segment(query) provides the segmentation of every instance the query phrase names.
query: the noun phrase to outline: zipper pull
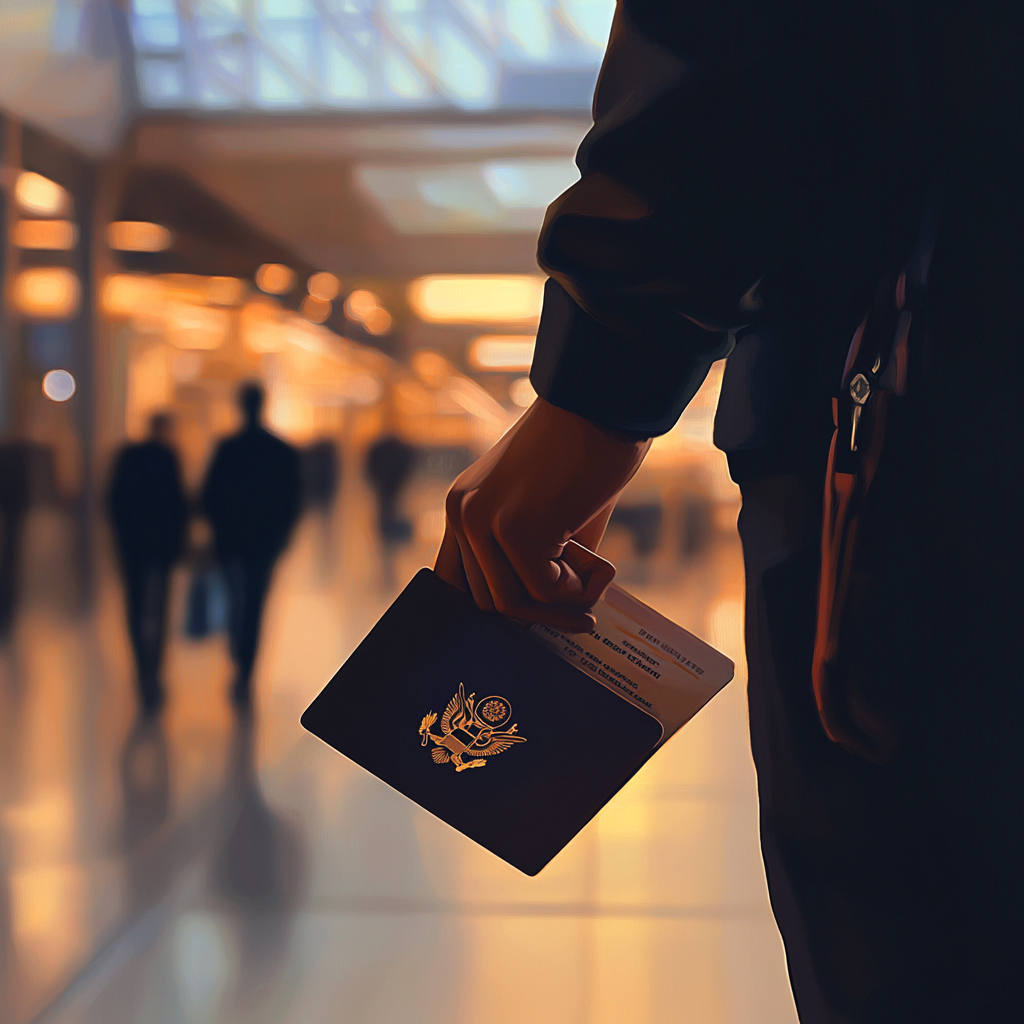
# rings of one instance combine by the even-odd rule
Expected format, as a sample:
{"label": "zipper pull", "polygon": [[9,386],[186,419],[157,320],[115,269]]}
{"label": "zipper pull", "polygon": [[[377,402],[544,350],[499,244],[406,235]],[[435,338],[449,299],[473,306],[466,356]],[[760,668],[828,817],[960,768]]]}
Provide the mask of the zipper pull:
{"label": "zipper pull", "polygon": [[856,440],[856,434],[863,407],[870,396],[871,388],[867,378],[862,374],[858,373],[851,381],[849,387],[849,392],[854,404],[852,412],[852,421],[850,447],[851,452],[857,451]]}

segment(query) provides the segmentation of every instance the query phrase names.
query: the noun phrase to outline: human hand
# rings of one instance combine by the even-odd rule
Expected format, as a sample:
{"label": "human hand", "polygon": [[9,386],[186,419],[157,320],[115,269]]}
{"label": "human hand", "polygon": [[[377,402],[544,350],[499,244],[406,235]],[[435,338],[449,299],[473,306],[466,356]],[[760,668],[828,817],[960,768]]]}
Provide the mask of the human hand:
{"label": "human hand", "polygon": [[446,530],[434,570],[448,582],[470,592],[479,608],[570,632],[589,632],[595,621],[589,611],[614,577],[614,566],[594,553],[620,491],[636,472],[650,445],[650,440],[636,440],[614,433],[539,398],[502,439],[455,480],[446,500]]}

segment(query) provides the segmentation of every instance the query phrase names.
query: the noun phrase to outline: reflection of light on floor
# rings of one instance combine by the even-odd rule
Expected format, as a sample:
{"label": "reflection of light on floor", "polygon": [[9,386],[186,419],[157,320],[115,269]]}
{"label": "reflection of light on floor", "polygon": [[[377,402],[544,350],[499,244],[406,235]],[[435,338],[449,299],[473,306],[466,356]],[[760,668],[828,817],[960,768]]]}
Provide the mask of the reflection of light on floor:
{"label": "reflection of light on floor", "polygon": [[217,917],[207,913],[189,912],[182,915],[174,929],[173,956],[173,972],[177,990],[180,994],[187,1019],[200,1021],[212,1020],[219,1001],[226,989],[232,972],[231,953],[223,927]]}
{"label": "reflection of light on floor", "polygon": [[18,964],[35,985],[46,988],[58,979],[88,952],[88,936],[84,919],[89,881],[77,866],[57,863],[12,872],[10,879],[11,935]]}

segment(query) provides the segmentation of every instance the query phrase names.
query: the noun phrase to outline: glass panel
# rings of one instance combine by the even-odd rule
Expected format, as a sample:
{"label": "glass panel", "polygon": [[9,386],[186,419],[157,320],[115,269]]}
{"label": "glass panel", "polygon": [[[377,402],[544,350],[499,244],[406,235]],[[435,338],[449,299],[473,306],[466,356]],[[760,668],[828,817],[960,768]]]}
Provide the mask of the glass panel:
{"label": "glass panel", "polygon": [[267,53],[263,53],[257,59],[257,82],[258,94],[256,101],[258,105],[270,107],[295,107],[303,105],[305,99],[303,91],[293,79],[287,75],[279,62]]}
{"label": "glass panel", "polygon": [[484,164],[483,172],[484,180],[501,205],[510,209],[543,209],[579,179],[579,170],[571,159],[557,160],[511,161]]}
{"label": "glass panel", "polygon": [[385,80],[390,93],[395,97],[410,100],[424,99],[430,96],[430,86],[423,77],[411,64],[405,56],[392,47],[385,54],[384,62]]}
{"label": "glass panel", "polygon": [[186,95],[184,67],[177,61],[152,59],[139,61],[139,80],[143,101],[149,105],[157,107],[170,106],[179,106],[184,103]]}
{"label": "glass panel", "polygon": [[572,30],[585,42],[596,48],[603,49],[607,42],[615,6],[602,0],[559,0],[563,15]]}
{"label": "glass panel", "polygon": [[180,27],[176,17],[141,17],[137,16],[135,20],[135,33],[136,45],[141,49],[173,49],[179,47],[181,40]]}
{"label": "glass panel", "polygon": [[312,18],[316,16],[315,8],[311,0],[261,0],[261,13],[266,19]]}
{"label": "glass panel", "polygon": [[[327,105],[357,108],[454,105],[469,109],[587,109],[616,0],[187,0],[130,0],[135,44],[141,51],[186,51],[184,64],[172,67],[173,61],[141,71],[143,102],[158,106],[186,104],[235,107],[303,107]],[[191,89],[183,67],[194,67],[195,87]],[[179,8],[188,12],[188,21],[181,20]],[[249,53],[261,54],[251,66]]]}
{"label": "glass panel", "polygon": [[352,101],[352,105],[360,105],[357,101],[365,101],[369,96],[369,78],[364,68],[346,51],[338,40],[332,38],[326,42],[325,51],[324,85],[328,99]]}
{"label": "glass panel", "polygon": [[524,56],[536,61],[544,60],[550,53],[553,43],[553,27],[546,3],[542,0],[506,0],[504,19],[507,33],[522,51]]}
{"label": "glass panel", "polygon": [[435,72],[443,90],[461,106],[475,108],[493,106],[497,87],[497,66],[493,58],[489,59],[462,34],[449,24],[444,24],[438,32]]}

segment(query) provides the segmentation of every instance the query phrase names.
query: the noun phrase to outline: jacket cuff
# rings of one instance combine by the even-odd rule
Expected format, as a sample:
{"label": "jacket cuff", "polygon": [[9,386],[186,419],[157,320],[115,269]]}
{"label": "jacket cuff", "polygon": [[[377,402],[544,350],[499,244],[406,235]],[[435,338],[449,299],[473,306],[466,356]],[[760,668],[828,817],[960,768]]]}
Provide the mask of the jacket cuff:
{"label": "jacket cuff", "polygon": [[645,438],[662,434],[670,430],[703,382],[713,362],[729,353],[730,335],[706,331],[681,316],[671,326],[671,336],[629,336],[616,332],[586,313],[554,279],[547,280],[530,380],[537,393],[549,403],[581,416],[598,425]]}

